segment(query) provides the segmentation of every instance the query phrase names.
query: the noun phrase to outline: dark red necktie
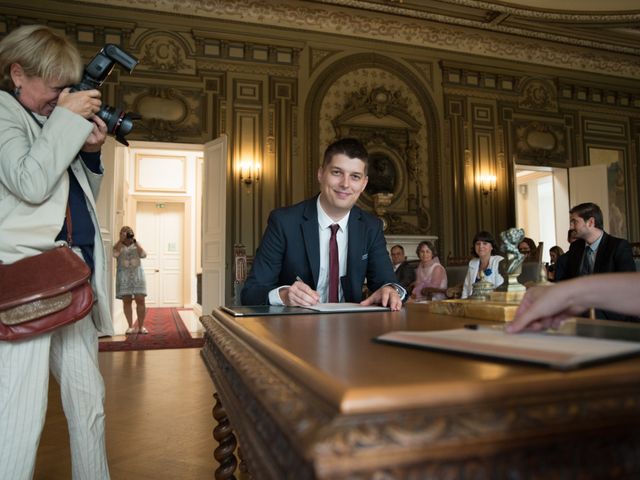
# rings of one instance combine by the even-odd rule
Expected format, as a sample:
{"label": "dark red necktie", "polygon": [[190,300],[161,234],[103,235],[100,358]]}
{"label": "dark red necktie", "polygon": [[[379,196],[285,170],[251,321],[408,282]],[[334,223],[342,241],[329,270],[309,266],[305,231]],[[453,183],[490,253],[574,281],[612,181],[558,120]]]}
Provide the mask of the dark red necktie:
{"label": "dark red necktie", "polygon": [[339,302],[339,255],[336,235],[339,228],[339,224],[334,224],[330,226],[331,230],[331,233],[329,249],[329,282],[328,301],[331,303]]}

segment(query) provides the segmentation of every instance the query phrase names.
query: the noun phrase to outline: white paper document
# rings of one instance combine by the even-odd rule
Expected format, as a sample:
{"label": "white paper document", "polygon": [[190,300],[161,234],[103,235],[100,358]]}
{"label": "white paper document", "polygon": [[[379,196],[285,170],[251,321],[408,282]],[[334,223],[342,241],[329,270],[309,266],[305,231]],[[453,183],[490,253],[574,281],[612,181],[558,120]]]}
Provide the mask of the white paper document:
{"label": "white paper document", "polygon": [[435,331],[395,331],[376,337],[378,341],[447,351],[542,364],[561,369],[572,369],[587,364],[640,353],[640,342],[589,338],[548,333],[531,333],[509,334],[500,329],[482,328],[476,330],[462,329]]}
{"label": "white paper document", "polygon": [[302,307],[320,312],[353,312],[376,311],[389,311],[389,307],[383,307],[378,305],[364,306],[357,303],[341,302],[343,303],[321,303],[311,306]]}

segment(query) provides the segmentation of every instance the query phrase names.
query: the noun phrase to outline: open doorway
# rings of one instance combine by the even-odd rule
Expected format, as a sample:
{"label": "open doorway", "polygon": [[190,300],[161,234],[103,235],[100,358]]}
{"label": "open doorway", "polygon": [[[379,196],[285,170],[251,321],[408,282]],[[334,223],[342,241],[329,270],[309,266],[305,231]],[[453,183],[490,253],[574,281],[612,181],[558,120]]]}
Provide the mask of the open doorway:
{"label": "open doorway", "polygon": [[569,193],[567,169],[562,169],[547,167],[535,167],[519,165],[515,165],[516,195],[516,227],[524,229],[526,235],[534,240],[536,244],[543,242],[542,262],[549,262],[549,248],[555,245],[560,246],[565,252],[568,248],[567,233],[569,226]]}
{"label": "open doorway", "polygon": [[571,207],[586,202],[596,203],[602,209],[604,229],[613,234],[624,238],[626,234],[626,206],[624,186],[623,152],[618,149],[590,148],[590,165],[568,168],[536,167],[514,164],[516,187],[516,225],[525,230],[526,234],[537,242],[544,241],[543,261],[549,261],[548,251],[551,246],[558,245],[565,251],[568,249],[567,232],[569,228],[569,211]]}
{"label": "open doorway", "polygon": [[[228,152],[226,135],[202,145],[160,143],[132,141],[128,148],[109,137],[103,149],[103,162],[105,166],[105,177],[98,203],[98,211],[107,250],[114,244],[112,232],[118,232],[122,225],[131,226],[149,254],[149,248],[154,254],[146,267],[151,278],[150,304],[187,309],[192,314],[188,321],[181,315],[190,331],[201,331],[199,316],[225,304],[227,267],[226,194]],[[122,309],[122,303],[111,296],[116,335],[124,333],[127,326]],[[113,292],[115,283],[115,261],[113,265],[109,284]]]}
{"label": "open doorway", "polygon": [[[152,307],[173,307],[179,309],[180,313],[191,312],[185,322],[190,331],[200,330],[198,319],[201,311],[198,301],[198,276],[201,272],[201,218],[203,179],[202,175],[203,145],[157,143],[132,141],[129,147],[116,145],[114,172],[114,199],[113,222],[115,232],[123,225],[130,225],[147,253],[147,257],[143,262],[147,284],[147,306]],[[121,302],[115,301],[113,305],[114,326],[117,334],[126,328]]]}

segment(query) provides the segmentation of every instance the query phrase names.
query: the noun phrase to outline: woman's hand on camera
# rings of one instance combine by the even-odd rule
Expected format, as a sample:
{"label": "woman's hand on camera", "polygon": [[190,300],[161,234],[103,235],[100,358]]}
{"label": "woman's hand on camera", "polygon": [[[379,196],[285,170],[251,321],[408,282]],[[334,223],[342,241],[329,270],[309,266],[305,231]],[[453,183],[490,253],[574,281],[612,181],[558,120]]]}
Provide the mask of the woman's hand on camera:
{"label": "woman's hand on camera", "polygon": [[58,97],[57,106],[63,107],[87,119],[89,119],[100,110],[101,104],[100,96],[102,95],[98,89],[70,92],[69,88],[65,88]]}
{"label": "woman's hand on camera", "polygon": [[87,138],[81,150],[85,152],[99,152],[106,139],[107,135],[107,126],[105,122],[100,118],[96,115],[95,115],[89,119],[93,122],[93,127],[92,131]]}

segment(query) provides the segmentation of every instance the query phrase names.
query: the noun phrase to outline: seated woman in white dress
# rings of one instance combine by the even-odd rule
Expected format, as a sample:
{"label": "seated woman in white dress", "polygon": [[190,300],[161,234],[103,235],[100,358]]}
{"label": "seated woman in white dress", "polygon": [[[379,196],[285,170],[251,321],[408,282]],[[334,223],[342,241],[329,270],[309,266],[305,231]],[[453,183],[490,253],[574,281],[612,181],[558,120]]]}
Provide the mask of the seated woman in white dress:
{"label": "seated woman in white dress", "polygon": [[491,282],[496,287],[500,286],[503,282],[503,278],[498,271],[499,263],[503,260],[503,256],[493,255],[498,249],[494,238],[488,231],[480,231],[474,237],[473,242],[472,255],[476,258],[470,259],[463,287],[461,298],[468,298],[471,294],[473,289],[473,285],[483,277],[487,281]]}

